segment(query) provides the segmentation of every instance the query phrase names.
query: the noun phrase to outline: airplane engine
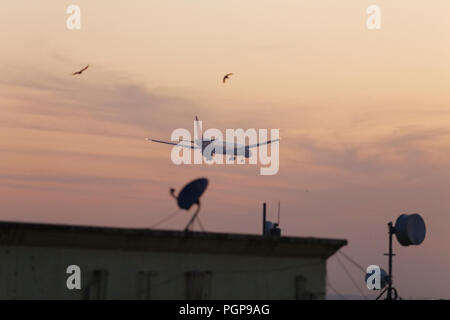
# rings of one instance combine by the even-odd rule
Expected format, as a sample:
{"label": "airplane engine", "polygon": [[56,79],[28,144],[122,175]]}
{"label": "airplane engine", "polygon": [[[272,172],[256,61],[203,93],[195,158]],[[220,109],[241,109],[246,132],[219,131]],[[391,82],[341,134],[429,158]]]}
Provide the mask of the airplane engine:
{"label": "airplane engine", "polygon": [[204,141],[203,144],[203,151],[202,153],[205,158],[209,161],[213,159],[216,150],[213,144],[212,143],[213,140],[209,141]]}
{"label": "airplane engine", "polygon": [[245,150],[245,156],[246,158],[250,158],[252,155],[251,150],[247,148]]}
{"label": "airplane engine", "polygon": [[203,156],[209,161],[211,161],[213,158],[215,154],[214,149],[210,150],[207,149],[203,151]]}

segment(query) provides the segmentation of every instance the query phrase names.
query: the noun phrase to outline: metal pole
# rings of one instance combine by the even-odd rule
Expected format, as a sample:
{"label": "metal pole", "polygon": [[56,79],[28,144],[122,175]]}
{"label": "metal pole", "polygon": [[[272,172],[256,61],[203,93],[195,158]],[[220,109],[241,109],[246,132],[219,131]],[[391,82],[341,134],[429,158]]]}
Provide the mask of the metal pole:
{"label": "metal pole", "polygon": [[198,201],[197,205],[197,209],[196,212],[195,212],[185,228],[184,232],[188,232],[191,225],[192,225],[196,218],[200,210],[200,204]]}
{"label": "metal pole", "polygon": [[265,232],[266,216],[266,203],[263,203],[263,220],[262,231],[262,235],[265,236]]}
{"label": "metal pole", "polygon": [[389,274],[388,283],[387,300],[391,300],[393,299],[392,294],[393,271],[392,270],[393,268],[392,263],[392,259],[394,255],[393,253],[392,242],[392,238],[395,231],[392,221],[388,223],[389,233],[389,253],[387,254],[389,258]]}

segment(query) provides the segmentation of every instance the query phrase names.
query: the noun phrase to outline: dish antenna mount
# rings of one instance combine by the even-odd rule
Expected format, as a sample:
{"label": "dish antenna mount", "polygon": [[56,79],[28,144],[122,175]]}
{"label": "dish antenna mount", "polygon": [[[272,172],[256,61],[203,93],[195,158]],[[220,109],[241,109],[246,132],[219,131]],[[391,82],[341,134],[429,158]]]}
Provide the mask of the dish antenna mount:
{"label": "dish antenna mount", "polygon": [[177,200],[177,204],[179,208],[188,211],[195,204],[197,205],[197,209],[188,223],[185,228],[185,231],[189,231],[189,229],[194,222],[198,215],[200,210],[200,198],[205,191],[208,185],[208,179],[204,178],[200,178],[188,183],[179,193],[177,197],[175,194],[175,189],[171,188],[170,191],[171,195]]}
{"label": "dish antenna mount", "polygon": [[382,291],[380,295],[376,298],[377,300],[387,291],[386,300],[394,300],[398,299],[398,294],[396,289],[392,285],[393,274],[392,271],[392,259],[395,255],[393,252],[392,241],[394,233],[398,241],[402,246],[419,245],[424,241],[426,233],[426,229],[424,221],[420,215],[416,213],[412,214],[402,214],[397,219],[394,227],[392,222],[388,222],[389,238],[389,252],[384,254],[388,256],[389,264],[389,270],[387,288]]}

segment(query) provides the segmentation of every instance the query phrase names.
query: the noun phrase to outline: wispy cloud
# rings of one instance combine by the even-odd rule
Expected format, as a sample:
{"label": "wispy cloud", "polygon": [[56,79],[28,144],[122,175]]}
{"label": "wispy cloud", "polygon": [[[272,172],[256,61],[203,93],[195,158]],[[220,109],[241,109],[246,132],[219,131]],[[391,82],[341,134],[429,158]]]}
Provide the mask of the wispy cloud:
{"label": "wispy cloud", "polygon": [[[80,132],[104,132],[100,126],[89,126],[90,121],[103,122],[133,127],[141,131],[145,130],[152,131],[179,127],[189,119],[201,109],[192,102],[174,93],[155,92],[129,79],[125,81],[119,76],[97,70],[93,67],[88,73],[76,77],[69,75],[57,75],[45,71],[33,70],[17,70],[0,82],[6,97],[13,99],[16,103],[15,111],[19,116],[19,120],[15,121],[15,125],[28,127],[27,123],[20,119],[20,114],[48,117],[49,122],[57,115],[61,125],[54,122],[47,129],[60,130],[69,130],[63,120],[71,120],[72,126]],[[35,128],[38,123],[30,123]]]}

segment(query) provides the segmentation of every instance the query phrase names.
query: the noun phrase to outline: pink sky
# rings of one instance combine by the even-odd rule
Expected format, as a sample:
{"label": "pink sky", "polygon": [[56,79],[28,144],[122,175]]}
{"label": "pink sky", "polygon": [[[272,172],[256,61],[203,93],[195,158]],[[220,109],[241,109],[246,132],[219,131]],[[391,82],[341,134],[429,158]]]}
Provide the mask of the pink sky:
{"label": "pink sky", "polygon": [[[363,265],[378,264],[386,267],[387,223],[402,213],[420,212],[427,224],[427,237],[422,246],[403,248],[396,243],[395,282],[401,296],[408,298],[450,298],[450,205],[448,191],[450,187],[450,107],[450,43],[449,1],[435,0],[432,7],[424,1],[376,1],[382,11],[382,30],[371,31],[366,28],[366,9],[373,1],[348,0],[343,3],[330,0],[314,1],[133,1],[132,5],[123,1],[76,1],[82,11],[82,28],[78,31],[66,30],[66,8],[72,1],[19,1],[2,4],[0,27],[2,36],[0,92],[0,219],[5,220],[133,227],[147,227],[175,210],[176,206],[168,191],[171,186],[178,189],[191,179],[206,176],[211,181],[202,203],[202,221],[208,231],[250,233],[260,233],[262,202],[268,202],[270,219],[275,219],[277,201],[282,200],[282,234],[347,239],[350,245],[343,249]],[[170,146],[146,143],[145,137],[168,139],[175,128],[192,129],[194,115],[199,115],[205,128],[280,128],[280,170],[276,176],[259,176],[259,166],[174,166],[170,159]],[[332,257],[329,263],[329,277],[331,284],[345,294],[359,294]],[[182,214],[161,228],[182,229],[190,217],[186,214]],[[70,73],[88,64],[92,66],[82,77],[71,77]],[[228,85],[222,85],[220,77],[229,72],[235,73]],[[363,277],[356,268],[349,267],[358,279]]]}

